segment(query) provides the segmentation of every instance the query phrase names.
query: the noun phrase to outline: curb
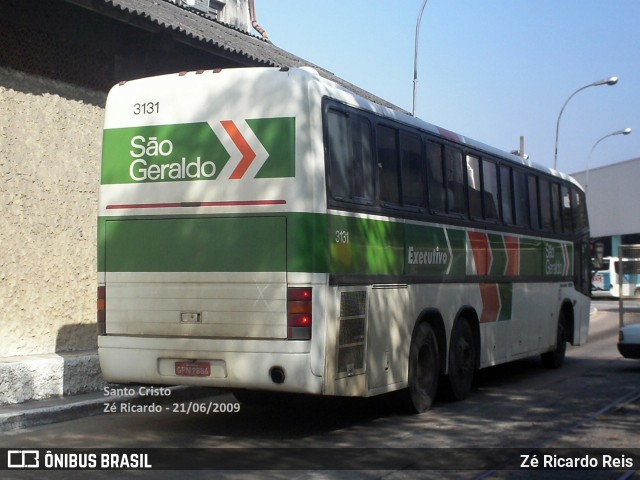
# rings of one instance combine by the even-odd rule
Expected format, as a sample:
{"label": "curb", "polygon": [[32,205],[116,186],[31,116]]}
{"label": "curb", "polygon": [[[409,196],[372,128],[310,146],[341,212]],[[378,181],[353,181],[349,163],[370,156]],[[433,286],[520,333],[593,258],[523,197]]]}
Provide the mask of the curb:
{"label": "curb", "polygon": [[[105,395],[104,391],[87,394],[56,398],[10,405],[0,406],[0,432],[4,432],[72,420],[85,417],[103,414],[106,403],[115,404],[147,405],[153,403],[161,405],[191,400],[219,394],[222,392],[210,388],[198,387],[172,386],[174,387],[161,387],[172,391],[169,396],[142,395],[119,395],[115,396]],[[137,391],[140,386],[127,384],[126,388]],[[115,388],[123,386],[110,385],[109,388]]]}

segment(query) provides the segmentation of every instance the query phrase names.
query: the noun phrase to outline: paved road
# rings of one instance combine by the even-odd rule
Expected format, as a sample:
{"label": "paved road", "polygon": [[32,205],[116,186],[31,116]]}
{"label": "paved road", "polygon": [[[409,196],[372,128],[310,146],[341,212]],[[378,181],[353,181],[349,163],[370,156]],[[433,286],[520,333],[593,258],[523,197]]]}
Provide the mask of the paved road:
{"label": "paved road", "polygon": [[[599,311],[592,316],[589,344],[578,348],[569,348],[565,365],[560,370],[546,371],[537,359],[529,359],[481,371],[472,397],[462,402],[438,401],[430,412],[414,416],[397,414],[388,398],[358,399],[314,399],[275,405],[238,405],[230,394],[165,405],[160,413],[112,413],[5,433],[0,439],[0,447],[81,448],[85,447],[104,448],[178,447],[195,448],[244,448],[231,456],[242,465],[264,467],[259,461],[261,451],[269,461],[274,451],[249,449],[286,448],[276,464],[284,470],[260,472],[225,472],[225,478],[380,478],[395,480],[409,478],[632,478],[640,460],[640,362],[620,358],[616,348],[618,319],[616,302],[594,302]],[[513,452],[505,448],[516,448],[518,453],[541,449],[573,448],[584,457],[587,448],[614,448],[627,453],[621,469],[575,471],[535,472],[514,469]],[[310,464],[329,469],[351,462],[374,465],[381,460],[383,470],[321,472],[292,470]],[[339,449],[330,451],[331,457],[317,459],[296,449],[309,447]],[[447,471],[433,473],[418,468],[432,468],[436,461],[443,461]],[[208,472],[190,471],[183,474],[186,478],[212,478]],[[193,461],[206,460],[206,452],[194,450]],[[112,478],[114,472],[94,472],[93,478]],[[153,472],[153,478],[173,478],[175,473]],[[397,456],[385,464],[385,451]],[[213,413],[212,405],[232,411]],[[490,457],[486,463],[477,460],[484,455]],[[69,472],[59,473],[61,478],[70,478]],[[565,450],[552,450],[554,454],[564,455]],[[311,450],[320,456],[327,451]],[[54,472],[48,472],[48,478],[56,478]],[[634,467],[626,465],[633,458]],[[130,472],[141,477],[144,472]],[[220,455],[214,461],[225,461]]]}

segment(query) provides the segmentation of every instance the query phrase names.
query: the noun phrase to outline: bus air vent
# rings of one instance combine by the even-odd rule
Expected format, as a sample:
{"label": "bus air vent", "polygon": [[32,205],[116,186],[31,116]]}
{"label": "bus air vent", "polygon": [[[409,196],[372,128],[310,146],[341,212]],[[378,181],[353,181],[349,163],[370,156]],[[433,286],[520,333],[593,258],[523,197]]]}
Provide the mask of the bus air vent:
{"label": "bus air vent", "polygon": [[366,291],[341,292],[339,319],[337,372],[339,377],[348,376],[364,373],[365,367],[366,312]]}

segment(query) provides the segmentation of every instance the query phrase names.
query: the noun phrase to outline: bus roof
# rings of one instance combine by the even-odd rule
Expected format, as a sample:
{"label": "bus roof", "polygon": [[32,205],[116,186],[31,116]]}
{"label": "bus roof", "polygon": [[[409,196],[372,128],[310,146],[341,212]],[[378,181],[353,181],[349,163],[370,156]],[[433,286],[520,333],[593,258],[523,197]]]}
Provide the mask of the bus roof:
{"label": "bus roof", "polygon": [[296,69],[313,76],[328,88],[332,88],[344,93],[341,95],[337,95],[338,99],[360,107],[385,117],[389,117],[410,126],[444,137],[457,143],[467,145],[476,149],[508,161],[544,172],[572,183],[582,190],[582,186],[571,176],[527,159],[491,146],[435,125],[416,117],[411,116],[403,110],[396,110],[371,101],[335,82],[322,76],[312,67],[302,67]]}
{"label": "bus roof", "polygon": [[[253,67],[218,69],[212,71],[227,74],[235,74],[251,76],[253,73],[257,76],[277,72],[287,72],[290,79],[294,81],[309,84],[316,84],[321,95],[326,95],[343,102],[418,129],[445,138],[461,145],[466,145],[480,151],[510,162],[537,170],[570,182],[583,191],[579,183],[569,175],[491,146],[427,122],[417,117],[412,116],[402,109],[389,107],[392,104],[383,105],[360,95],[348,87],[324,76],[315,68],[310,66],[294,67]],[[157,80],[185,76],[189,71],[155,77]],[[120,86],[130,83],[147,80],[145,78],[128,82],[120,82]],[[199,71],[195,73],[202,73],[205,71]]]}

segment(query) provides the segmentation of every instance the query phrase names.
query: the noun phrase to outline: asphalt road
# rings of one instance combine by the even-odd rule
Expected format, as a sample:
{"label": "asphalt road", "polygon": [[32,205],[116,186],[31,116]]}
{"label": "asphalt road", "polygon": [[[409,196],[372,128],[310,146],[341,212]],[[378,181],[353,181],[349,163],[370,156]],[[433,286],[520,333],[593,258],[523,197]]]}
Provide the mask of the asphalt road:
{"label": "asphalt road", "polygon": [[[190,478],[230,478],[367,478],[403,479],[408,478],[599,478],[610,479],[637,478],[640,456],[640,362],[621,358],[616,347],[618,322],[617,302],[593,302],[598,310],[591,318],[589,344],[569,350],[564,366],[557,370],[545,370],[537,357],[480,371],[472,396],[461,403],[439,398],[432,410],[421,415],[399,414],[388,396],[369,399],[307,399],[259,405],[241,405],[229,394],[163,404],[159,412],[124,412],[116,405],[116,412],[4,433],[0,438],[0,448],[96,448],[126,448],[136,452],[143,448],[187,448],[196,450],[173,451],[172,461],[185,470],[179,476]],[[576,469],[564,464],[553,471],[522,468],[523,453],[543,459],[546,451],[551,462],[562,463],[568,455],[599,462],[598,468]],[[91,473],[91,478],[175,478],[177,471],[130,472],[97,471]],[[85,478],[87,472],[46,472],[47,478]],[[620,467],[602,468],[602,454],[613,454]],[[36,478],[36,473],[10,471],[8,478]],[[188,470],[199,462],[224,471]],[[150,460],[164,464],[156,450]]]}

